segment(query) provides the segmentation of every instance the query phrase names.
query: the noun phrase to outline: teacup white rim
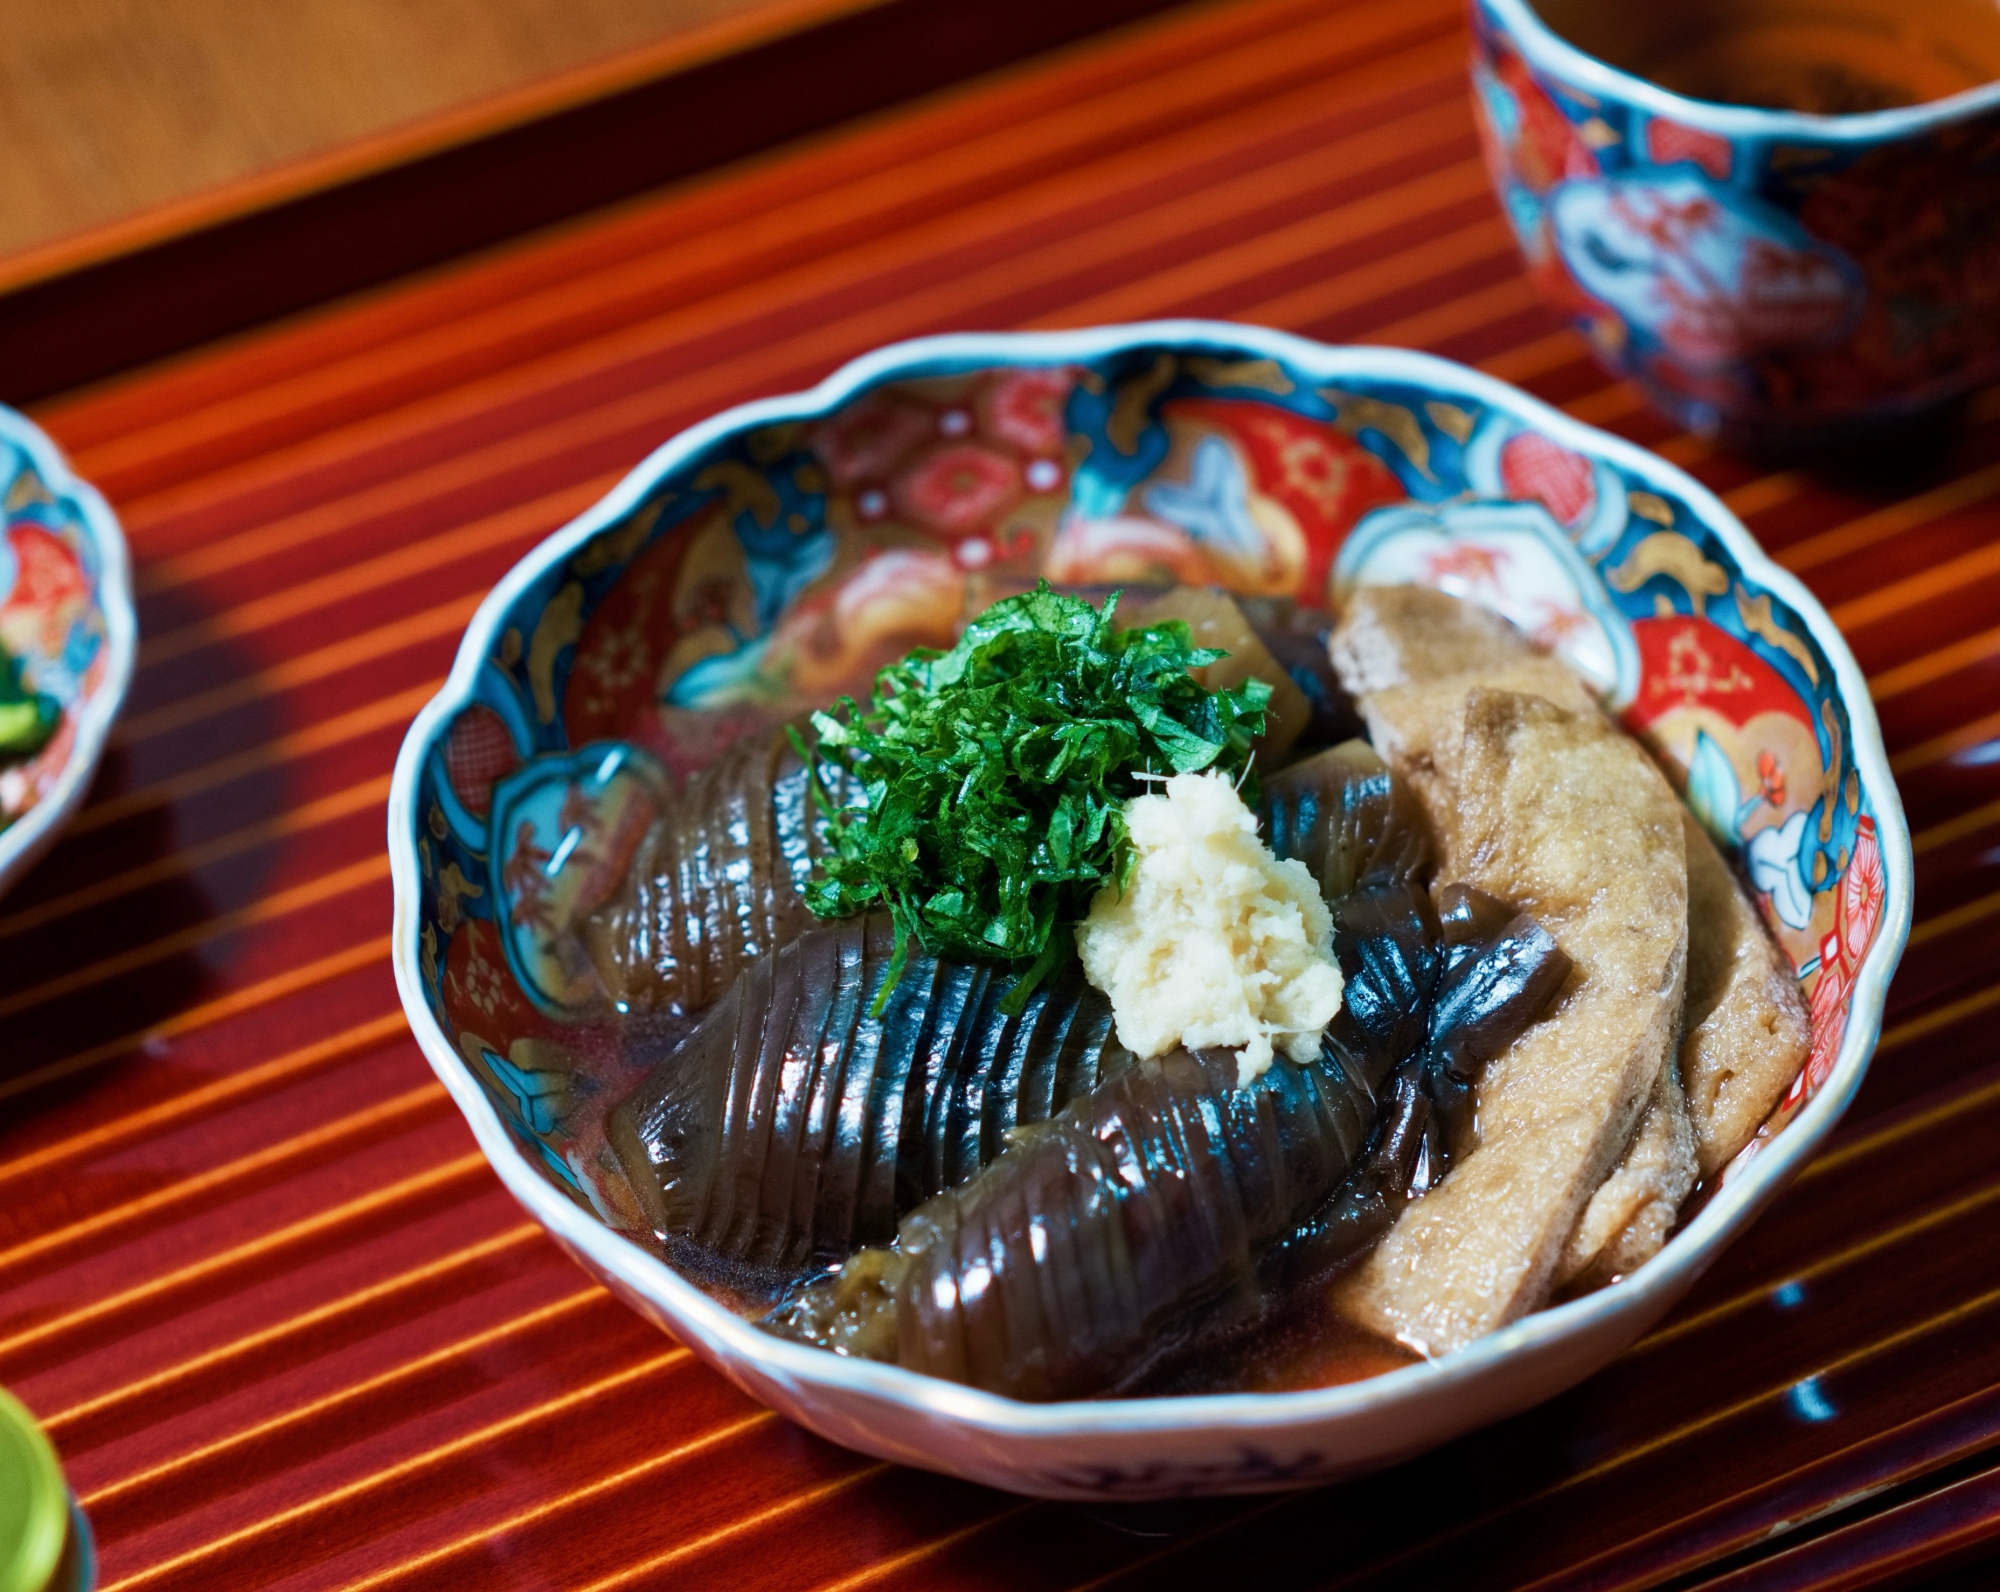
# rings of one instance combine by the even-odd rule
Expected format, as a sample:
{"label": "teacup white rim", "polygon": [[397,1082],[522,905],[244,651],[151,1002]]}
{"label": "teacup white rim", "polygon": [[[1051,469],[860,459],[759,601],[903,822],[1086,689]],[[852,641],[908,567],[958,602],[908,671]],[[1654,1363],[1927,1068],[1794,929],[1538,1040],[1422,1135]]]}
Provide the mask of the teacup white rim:
{"label": "teacup white rim", "polygon": [[[808,391],[741,404],[687,429],[649,454],[608,495],[534,549],[488,594],[471,621],[446,683],[413,721],[397,759],[386,817],[394,887],[393,965],[399,993],[418,1042],[506,1187],[552,1234],[632,1292],[660,1303],[680,1334],[785,1382],[836,1387],[993,1433],[1023,1438],[1212,1427],[1264,1430],[1319,1426],[1431,1387],[1473,1379],[1503,1357],[1554,1345],[1683,1286],[1819,1144],[1854,1096],[1878,1036],[1887,987],[1907,937],[1912,909],[1912,859],[1907,827],[1864,678],[1830,619],[1800,581],[1773,563],[1718,498],[1678,468],[1633,444],[1584,424],[1503,382],[1445,359],[1400,349],[1326,345],[1274,330],[1226,322],[1170,320],[1063,332],[945,334],[884,346],[846,364]],[[1453,1353],[1356,1383],[1297,1392],[1217,1394],[1037,1405],[1022,1403],[893,1367],[850,1359],[776,1339],[725,1309],[650,1253],[581,1209],[529,1161],[429,1009],[417,960],[420,879],[414,841],[415,805],[424,762],[437,737],[472,699],[475,679],[514,600],[534,581],[636,506],[658,480],[729,433],[775,422],[816,418],[875,383],[980,366],[1059,363],[1152,344],[1265,354],[1323,381],[1361,375],[1452,390],[1499,409],[1580,452],[1613,461],[1685,502],[1728,547],[1743,573],[1777,595],[1804,621],[1835,670],[1856,763],[1876,818],[1889,886],[1879,933],[1862,963],[1836,1064],[1818,1094],[1649,1264],[1622,1283],[1532,1315]]]}
{"label": "teacup white rim", "polygon": [[1542,21],[1528,0],[1473,0],[1494,15],[1527,55],[1564,83],[1637,106],[1653,115],[1732,137],[1800,140],[1853,144],[1873,143],[1921,132],[2000,107],[2000,79],[1922,104],[1860,114],[1828,116],[1729,104],[1686,97],[1622,69],[1569,43]]}
{"label": "teacup white rim", "polygon": [[77,503],[97,556],[95,601],[105,618],[105,669],[96,690],[86,698],[77,714],[70,753],[51,788],[23,815],[0,834],[0,884],[10,879],[51,845],[87,793],[128,690],[136,662],[137,624],[132,592],[129,551],[118,520],[100,491],[75,474],[56,442],[24,415],[0,404],[0,436],[22,448],[50,490]]}

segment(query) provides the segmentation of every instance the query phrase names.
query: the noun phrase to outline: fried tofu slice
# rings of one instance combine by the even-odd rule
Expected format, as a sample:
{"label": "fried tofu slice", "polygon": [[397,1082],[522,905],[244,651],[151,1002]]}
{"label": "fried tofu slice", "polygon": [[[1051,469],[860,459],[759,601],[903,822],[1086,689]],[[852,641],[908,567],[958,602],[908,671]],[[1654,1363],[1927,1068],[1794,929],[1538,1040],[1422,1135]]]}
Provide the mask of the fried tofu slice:
{"label": "fried tofu slice", "polygon": [[1558,1267],[1556,1286],[1577,1293],[1628,1275],[1662,1248],[1697,1177],[1712,1178],[1750,1141],[1804,1063],[1810,1044],[1808,1017],[1797,985],[1748,898],[1700,822],[1683,806],[1689,894],[1689,932],[1685,1005],[1676,1063],[1667,1069],[1628,1152],[1588,1205]]}
{"label": "fried tofu slice", "polygon": [[[1672,1216],[1695,1182],[1696,1163],[1685,1098],[1674,1069],[1663,1069],[1663,1078],[1625,1157],[1607,1180],[1602,1200],[1594,1199],[1558,1270],[1557,1287],[1589,1273],[1581,1288],[1627,1273],[1659,1250],[1672,1226]],[[1468,680],[1487,688],[1515,690],[1551,700],[1573,712],[1595,716],[1599,712],[1586,682],[1557,660],[1530,652],[1524,638],[1509,630],[1514,656],[1486,663],[1472,674],[1391,687],[1360,699],[1375,744],[1407,779],[1431,814],[1450,808],[1457,773],[1450,720],[1462,710]],[[1628,1234],[1610,1217],[1622,1210],[1633,1226]],[[1615,1257],[1615,1271],[1594,1263],[1600,1254]]]}
{"label": "fried tofu slice", "polygon": [[[1811,1042],[1806,1013],[1795,982],[1748,898],[1700,824],[1683,808],[1689,875],[1689,961],[1678,1074],[1683,1096],[1656,1098],[1601,1203],[1594,1201],[1566,1262],[1571,1280],[1624,1275],[1657,1251],[1671,1227],[1656,1220],[1667,1203],[1684,1198],[1695,1176],[1712,1177],[1749,1142],[1803,1064]],[[1377,587],[1355,591],[1329,648],[1343,683],[1368,710],[1369,694],[1451,679],[1527,691],[1579,710],[1592,699],[1588,684],[1490,611],[1440,592],[1418,587]],[[1435,748],[1444,739],[1436,718],[1456,711],[1450,694],[1389,696],[1368,715],[1373,739],[1389,760],[1402,766],[1431,806],[1444,799],[1427,757],[1413,757],[1404,740]],[[1632,1232],[1620,1236],[1604,1227],[1609,1210],[1632,1207]],[[1592,1264],[1592,1253],[1614,1257],[1610,1269]],[[1692,1132],[1692,1149],[1680,1130],[1683,1118]]]}
{"label": "fried tofu slice", "polygon": [[1434,806],[1441,802],[1456,752],[1464,692],[1475,684],[1540,696],[1579,713],[1594,712],[1597,702],[1587,682],[1555,658],[1536,649],[1517,628],[1481,606],[1423,586],[1362,587],[1351,593],[1328,647],[1338,677],[1362,710],[1374,747]]}
{"label": "fried tofu slice", "polygon": [[1478,605],[1425,586],[1359,586],[1348,596],[1328,649],[1342,685],[1355,697],[1410,684],[1489,672],[1541,654],[1504,618]]}
{"label": "fried tofu slice", "polygon": [[[1398,731],[1405,763],[1425,762],[1430,777],[1417,788],[1444,848],[1446,877],[1465,881],[1533,912],[1575,965],[1551,1012],[1489,1066],[1479,1092],[1477,1141],[1437,1189],[1412,1206],[1337,1293],[1341,1308],[1361,1326],[1433,1354],[1452,1350],[1539,1307],[1548,1297],[1567,1242],[1588,1202],[1625,1152],[1678,1036],[1684,994],[1687,918],[1686,852],[1679,801],[1644,751],[1594,709],[1579,712],[1536,695],[1445,681],[1375,692],[1364,706]],[[1458,695],[1457,734],[1438,698]]]}
{"label": "fried tofu slice", "polygon": [[1601,1287],[1631,1272],[1658,1253],[1676,1223],[1680,1206],[1692,1189],[1696,1176],[1695,1141],[1678,1064],[1671,1060],[1662,1069],[1632,1142],[1614,1169],[1591,1198],[1566,1244],[1554,1277],[1555,1288],[1580,1293]]}
{"label": "fried tofu slice", "polygon": [[1712,1178],[1751,1140],[1806,1061],[1811,1041],[1808,1015],[1795,978],[1735,876],[1693,813],[1685,813],[1690,920],[1685,1031],[1679,1058],[1701,1177]]}

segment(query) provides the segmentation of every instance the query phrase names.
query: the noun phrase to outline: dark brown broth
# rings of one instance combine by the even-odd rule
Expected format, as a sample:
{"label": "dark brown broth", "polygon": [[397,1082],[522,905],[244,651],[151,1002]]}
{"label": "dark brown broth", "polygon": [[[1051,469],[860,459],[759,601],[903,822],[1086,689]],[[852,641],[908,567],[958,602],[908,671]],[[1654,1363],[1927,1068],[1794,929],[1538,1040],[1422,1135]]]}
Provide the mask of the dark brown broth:
{"label": "dark brown broth", "polygon": [[1641,6],[1625,0],[1533,0],[1547,25],[1582,51],[1693,99],[1826,115],[1858,114],[1933,101],[2000,79],[2000,9],[1990,0],[1653,0]]}
{"label": "dark brown broth", "polygon": [[1332,1282],[1299,1293],[1283,1303],[1274,1315],[1252,1326],[1205,1340],[1144,1374],[1118,1396],[1137,1397],[1302,1391],[1357,1382],[1421,1361],[1413,1351],[1361,1329],[1334,1308]]}

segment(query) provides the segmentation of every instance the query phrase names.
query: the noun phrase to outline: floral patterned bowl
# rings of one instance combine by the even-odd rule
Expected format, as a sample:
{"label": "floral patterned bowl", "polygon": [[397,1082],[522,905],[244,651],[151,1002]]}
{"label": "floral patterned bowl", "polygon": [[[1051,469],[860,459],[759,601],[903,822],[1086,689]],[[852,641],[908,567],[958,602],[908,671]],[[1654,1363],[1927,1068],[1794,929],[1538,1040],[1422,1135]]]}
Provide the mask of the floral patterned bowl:
{"label": "floral patterned bowl", "polygon": [[1470,0],[1475,101],[1493,180],[1531,271],[1552,305],[1571,317],[1612,372],[1631,377],[1683,425],[1755,446],[1804,446],[1928,411],[2000,373],[2000,82],[1907,108],[1831,117],[1690,100],[1578,50],[1541,21],[1529,0]]}
{"label": "floral patterned bowl", "polygon": [[[1855,1093],[1878,1033],[1884,991],[1908,931],[1912,877],[1908,835],[1862,677],[1826,615],[1704,488],[1658,459],[1460,366],[1403,351],[1331,348],[1247,326],[1175,322],[1063,334],[936,337],[875,352],[806,393],[742,406],[678,436],[509,574],[475,616],[447,685],[414,722],[399,759],[389,811],[398,985],[413,1028],[503,1181],[588,1271],[755,1396],[836,1441],[897,1460],[1041,1495],[1133,1497],[1301,1485],[1385,1464],[1544,1398],[1595,1371],[1656,1321],[1808,1156]],[[837,690],[912,642],[941,643],[991,596],[1042,575],[1085,584],[1171,579],[1326,601],[1357,582],[1424,580],[1494,606],[1564,653],[1654,748],[1704,822],[1749,871],[1771,927],[1803,981],[1814,1027],[1810,1061],[1762,1134],[1657,1259],[1610,1288],[1522,1320],[1450,1356],[1349,1385],[1299,1392],[1030,1405],[772,1339],[676,1273],[632,1233],[643,1225],[603,1172],[602,1112],[624,1084],[587,1040],[595,977],[567,927],[604,898],[677,775],[710,759],[734,732]]]}
{"label": "floral patterned bowl", "polygon": [[4,521],[4,543],[0,543],[0,643],[19,663],[24,687],[57,700],[63,712],[56,733],[36,755],[0,768],[0,890],[10,885],[47,849],[86,794],[130,682],[137,636],[126,545],[114,514],[95,489],[75,477],[53,442],[23,416],[0,405],[0,521]]}

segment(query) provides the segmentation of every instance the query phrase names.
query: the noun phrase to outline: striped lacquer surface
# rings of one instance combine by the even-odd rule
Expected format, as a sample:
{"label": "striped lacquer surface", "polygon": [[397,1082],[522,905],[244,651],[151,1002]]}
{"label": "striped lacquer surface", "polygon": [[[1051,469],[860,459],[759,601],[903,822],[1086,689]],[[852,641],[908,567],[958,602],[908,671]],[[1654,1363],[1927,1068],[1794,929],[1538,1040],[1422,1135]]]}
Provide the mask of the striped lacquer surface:
{"label": "striped lacquer surface", "polygon": [[[467,264],[47,406],[39,415],[123,513],[137,562],[145,643],[129,716],[76,832],[0,910],[0,1373],[47,1422],[101,1536],[106,1584],[117,1588],[1134,1587],[1251,1574],[1270,1586],[1833,1587],[1976,1549],[2000,1526],[2000,1068],[1990,1037],[2000,988],[2000,399],[1976,399],[1965,431],[1852,478],[1758,469],[1670,431],[1537,308],[1480,174],[1454,0],[1245,0],[1186,11]],[[1873,1076],[1834,1144],[1659,1331],[1574,1394],[1391,1474],[1328,1492],[1125,1511],[1024,1502],[839,1452],[765,1414],[586,1281],[501,1193],[404,1029],[390,981],[383,804],[394,747],[489,583],[664,436],[724,403],[809,382],[876,342],[940,329],[1071,324],[1185,313],[1259,320],[1327,339],[1409,343],[1475,363],[1660,450],[1710,482],[1828,605],[1872,678],[1916,834],[1919,917]]]}

